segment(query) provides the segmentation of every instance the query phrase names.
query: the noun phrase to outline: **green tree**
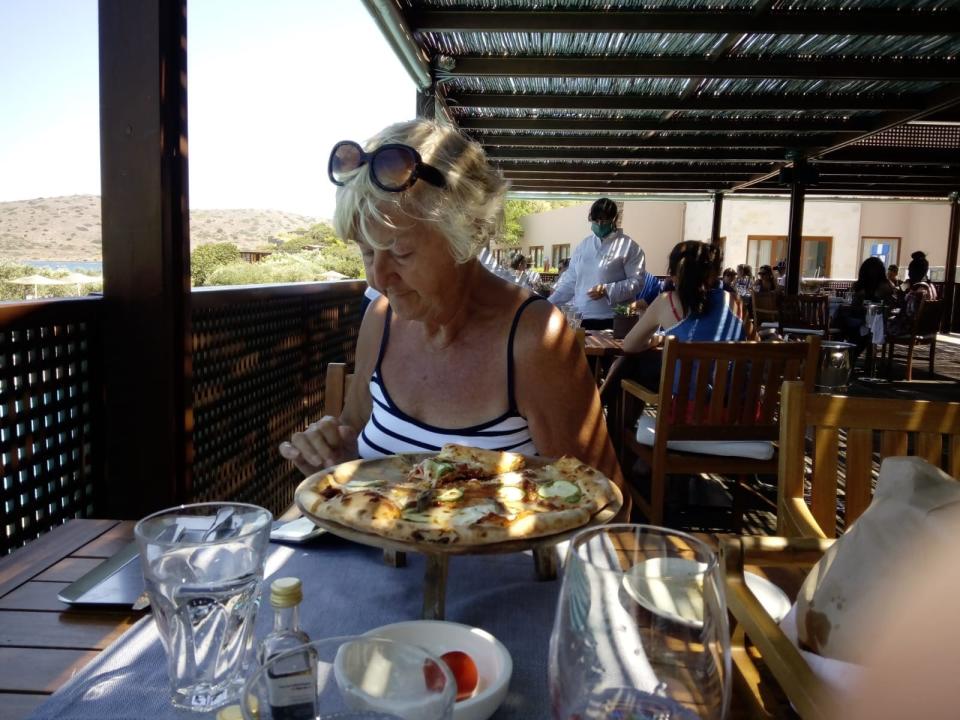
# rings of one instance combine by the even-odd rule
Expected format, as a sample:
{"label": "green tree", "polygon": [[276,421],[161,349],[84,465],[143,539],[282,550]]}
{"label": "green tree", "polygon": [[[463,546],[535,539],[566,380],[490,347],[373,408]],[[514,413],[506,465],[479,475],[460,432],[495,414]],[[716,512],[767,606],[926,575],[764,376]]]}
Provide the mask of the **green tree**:
{"label": "green tree", "polygon": [[206,284],[208,278],[215,269],[232,263],[239,262],[241,258],[239,248],[231,243],[221,242],[223,243],[209,243],[201,245],[194,249],[191,254],[191,276],[196,287]]}
{"label": "green tree", "polygon": [[281,236],[283,243],[276,248],[279,253],[298,253],[310,246],[316,246],[325,247],[329,245],[345,246],[346,244],[336,234],[332,227],[327,222],[319,222],[307,229],[301,228]]}
{"label": "green tree", "polygon": [[516,199],[510,199],[505,204],[505,227],[503,244],[512,247],[520,247],[525,233],[519,219],[525,216],[581,203],[574,200],[555,201]]}
{"label": "green tree", "polygon": [[553,208],[549,201],[535,200],[512,199],[505,203],[505,215],[504,244],[511,247],[517,247],[521,245],[524,234],[523,226],[520,222],[520,218],[529,215],[544,212]]}

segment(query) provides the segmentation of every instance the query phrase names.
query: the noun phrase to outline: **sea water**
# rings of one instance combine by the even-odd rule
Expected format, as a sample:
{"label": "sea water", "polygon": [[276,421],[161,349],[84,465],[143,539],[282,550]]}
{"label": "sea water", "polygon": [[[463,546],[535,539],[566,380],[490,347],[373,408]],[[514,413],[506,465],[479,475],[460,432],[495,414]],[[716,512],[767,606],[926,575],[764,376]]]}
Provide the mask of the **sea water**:
{"label": "sea water", "polygon": [[251,642],[253,622],[258,602],[259,577],[252,574],[226,580],[193,584],[167,584],[147,579],[146,585],[162,641],[166,647],[170,678],[175,704],[195,709],[214,708],[237,696],[243,684],[243,664]]}

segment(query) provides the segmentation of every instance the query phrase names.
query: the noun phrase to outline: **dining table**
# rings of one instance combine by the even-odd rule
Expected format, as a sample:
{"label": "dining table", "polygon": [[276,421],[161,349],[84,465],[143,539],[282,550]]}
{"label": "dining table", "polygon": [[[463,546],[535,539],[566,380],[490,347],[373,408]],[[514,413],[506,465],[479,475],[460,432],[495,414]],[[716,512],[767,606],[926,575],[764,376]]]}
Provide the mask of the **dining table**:
{"label": "dining table", "polygon": [[623,354],[623,340],[614,338],[612,331],[606,330],[586,330],[584,340],[584,351],[588,358],[597,357],[615,357]]}
{"label": "dining table", "polygon": [[[131,542],[133,523],[110,520],[74,519],[0,560],[0,720],[116,720],[132,718],[171,719],[198,716],[170,705],[164,653],[151,614],[123,608],[69,607],[56,598],[61,589]],[[492,720],[550,718],[547,670],[548,645],[561,582],[537,580],[530,552],[459,556],[449,566],[447,620],[485,629],[503,642],[513,658],[513,673],[507,697]],[[265,571],[266,580],[293,574],[303,580],[302,627],[314,639],[363,633],[389,623],[420,617],[424,558],[412,554],[406,567],[398,568],[383,564],[381,551],[326,534],[304,545],[271,544]],[[748,687],[773,680],[759,676],[735,684],[730,719],[757,717]],[[768,706],[763,717],[793,717],[785,697],[772,701],[780,690],[774,685],[762,688]],[[271,615],[261,607],[254,632],[258,640],[270,630]],[[701,535],[717,547],[718,536]]]}

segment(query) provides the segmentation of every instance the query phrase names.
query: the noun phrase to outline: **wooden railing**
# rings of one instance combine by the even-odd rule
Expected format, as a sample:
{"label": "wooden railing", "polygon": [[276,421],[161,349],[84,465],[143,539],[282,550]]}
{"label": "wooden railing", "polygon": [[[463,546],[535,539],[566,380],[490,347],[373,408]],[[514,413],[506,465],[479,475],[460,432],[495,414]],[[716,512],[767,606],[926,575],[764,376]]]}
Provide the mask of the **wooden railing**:
{"label": "wooden railing", "polygon": [[[320,414],[323,376],[327,362],[352,362],[364,282],[347,282],[198,289],[192,293],[193,342],[191,363],[193,392],[192,479],[185,502],[225,499],[253,502],[277,511],[289,504],[300,474],[277,454],[277,444]],[[105,298],[91,297],[0,304],[0,556],[7,553],[70,518],[96,516],[105,484],[104,397],[110,391],[109,378],[102,377]]]}
{"label": "wooden railing", "polygon": [[101,337],[104,302],[100,297],[0,303],[0,556],[68,519],[93,515],[97,505],[103,469],[103,390],[101,374]]}
{"label": "wooden railing", "polygon": [[291,503],[300,472],[278,455],[277,446],[309,421],[321,416],[322,379],[328,362],[352,362],[360,320],[360,302],[365,284],[358,281],[195,290],[192,296],[193,344],[194,449],[192,483],[187,500],[192,502],[227,498],[261,505],[277,513]]}

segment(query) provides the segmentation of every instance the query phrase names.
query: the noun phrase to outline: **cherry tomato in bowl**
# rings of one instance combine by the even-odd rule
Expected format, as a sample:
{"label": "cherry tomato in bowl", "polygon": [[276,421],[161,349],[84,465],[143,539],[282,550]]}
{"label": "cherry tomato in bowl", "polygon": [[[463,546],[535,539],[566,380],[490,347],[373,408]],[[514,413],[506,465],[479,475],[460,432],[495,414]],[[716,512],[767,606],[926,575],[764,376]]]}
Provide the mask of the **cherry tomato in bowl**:
{"label": "cherry tomato in bowl", "polygon": [[449,667],[454,677],[457,687],[456,701],[460,702],[471,697],[477,688],[479,681],[479,673],[476,665],[472,658],[466,653],[461,651],[452,651],[442,654],[441,658]]}

